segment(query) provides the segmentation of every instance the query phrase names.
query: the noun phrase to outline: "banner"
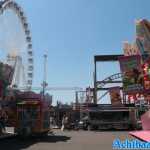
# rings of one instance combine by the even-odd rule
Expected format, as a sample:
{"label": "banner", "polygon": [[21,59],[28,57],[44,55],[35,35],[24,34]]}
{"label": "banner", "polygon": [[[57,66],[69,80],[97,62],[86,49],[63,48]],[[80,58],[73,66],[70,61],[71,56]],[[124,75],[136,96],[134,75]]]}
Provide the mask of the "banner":
{"label": "banner", "polygon": [[122,104],[121,99],[120,91],[120,87],[113,87],[109,89],[109,92],[112,106],[113,105],[121,105]]}
{"label": "banner", "polygon": [[141,64],[141,57],[139,55],[135,55],[133,56],[123,56],[119,58],[120,66],[121,71],[123,75],[123,88],[124,92],[130,93],[134,92],[138,92],[142,90],[143,90],[143,80]]}

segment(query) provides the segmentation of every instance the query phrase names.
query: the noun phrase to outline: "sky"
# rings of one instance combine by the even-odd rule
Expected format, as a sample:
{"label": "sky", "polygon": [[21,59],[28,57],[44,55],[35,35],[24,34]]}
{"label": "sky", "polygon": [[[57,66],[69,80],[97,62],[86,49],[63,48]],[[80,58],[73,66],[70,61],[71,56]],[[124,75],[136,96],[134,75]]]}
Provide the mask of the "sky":
{"label": "sky", "polygon": [[[31,30],[33,39],[34,61],[35,68],[34,75],[34,86],[40,86],[43,79],[43,54],[47,52],[48,60],[47,82],[50,87],[73,87],[75,86],[84,88],[93,85],[93,77],[94,55],[111,54],[119,54],[123,53],[122,46],[123,41],[133,42],[135,38],[135,20],[138,19],[145,18],[150,20],[150,14],[149,12],[150,0],[16,0],[23,8],[26,14]],[[101,63],[98,67],[98,78],[102,79],[119,71],[119,65]],[[54,104],[58,99],[65,103],[74,100],[74,92],[70,91],[62,92],[50,91],[48,92],[54,95]],[[103,103],[108,101],[106,98]]]}

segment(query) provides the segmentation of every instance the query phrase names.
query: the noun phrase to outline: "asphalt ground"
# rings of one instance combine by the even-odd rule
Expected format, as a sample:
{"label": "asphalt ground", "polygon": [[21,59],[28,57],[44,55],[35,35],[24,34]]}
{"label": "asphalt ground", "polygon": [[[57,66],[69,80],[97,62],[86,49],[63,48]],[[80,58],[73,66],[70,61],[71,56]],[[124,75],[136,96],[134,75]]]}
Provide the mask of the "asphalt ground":
{"label": "asphalt ground", "polygon": [[133,139],[134,138],[130,136],[128,131],[96,131],[98,132],[92,131],[65,131],[55,130],[53,136],[52,134],[47,136],[48,137],[34,137],[27,139],[19,139],[18,137],[14,137],[2,139],[0,141],[0,150],[111,150],[112,148],[112,144],[114,139],[118,138],[121,140],[129,139]]}

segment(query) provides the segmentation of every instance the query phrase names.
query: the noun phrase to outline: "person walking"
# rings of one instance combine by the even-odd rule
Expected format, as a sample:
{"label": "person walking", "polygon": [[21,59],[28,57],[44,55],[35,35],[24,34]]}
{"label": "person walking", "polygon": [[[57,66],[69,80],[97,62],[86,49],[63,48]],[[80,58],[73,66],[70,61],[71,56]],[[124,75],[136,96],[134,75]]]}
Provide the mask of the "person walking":
{"label": "person walking", "polygon": [[65,114],[62,118],[62,124],[61,131],[64,131],[65,125]]}
{"label": "person walking", "polygon": [[66,128],[68,124],[68,116],[66,115],[64,115],[62,119],[62,126],[61,130],[64,131],[65,127]]}

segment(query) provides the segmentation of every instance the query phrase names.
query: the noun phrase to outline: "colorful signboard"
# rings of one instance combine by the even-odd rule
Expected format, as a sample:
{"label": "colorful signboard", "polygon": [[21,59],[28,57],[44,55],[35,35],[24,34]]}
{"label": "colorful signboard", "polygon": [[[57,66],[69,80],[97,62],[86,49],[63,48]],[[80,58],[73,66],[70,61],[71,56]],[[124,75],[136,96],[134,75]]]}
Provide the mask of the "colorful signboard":
{"label": "colorful signboard", "polygon": [[142,20],[137,20],[136,23],[136,43],[139,50],[142,56],[143,60],[146,60],[148,56],[150,53],[150,22],[144,19]]}
{"label": "colorful signboard", "polygon": [[121,103],[122,105],[121,100],[120,87],[113,87],[109,89],[109,92],[112,106],[113,105],[121,105]]}
{"label": "colorful signboard", "polygon": [[146,92],[150,93],[149,90],[150,92],[150,59],[146,59],[148,60],[144,63],[143,63],[142,67],[143,71],[143,80],[145,92],[148,93]]}
{"label": "colorful signboard", "polygon": [[141,65],[141,57],[138,55],[134,55],[132,56],[124,56],[119,58],[120,65],[121,71],[123,75],[123,88],[124,92],[129,93],[135,92],[139,92],[139,91],[143,90],[143,79]]}

